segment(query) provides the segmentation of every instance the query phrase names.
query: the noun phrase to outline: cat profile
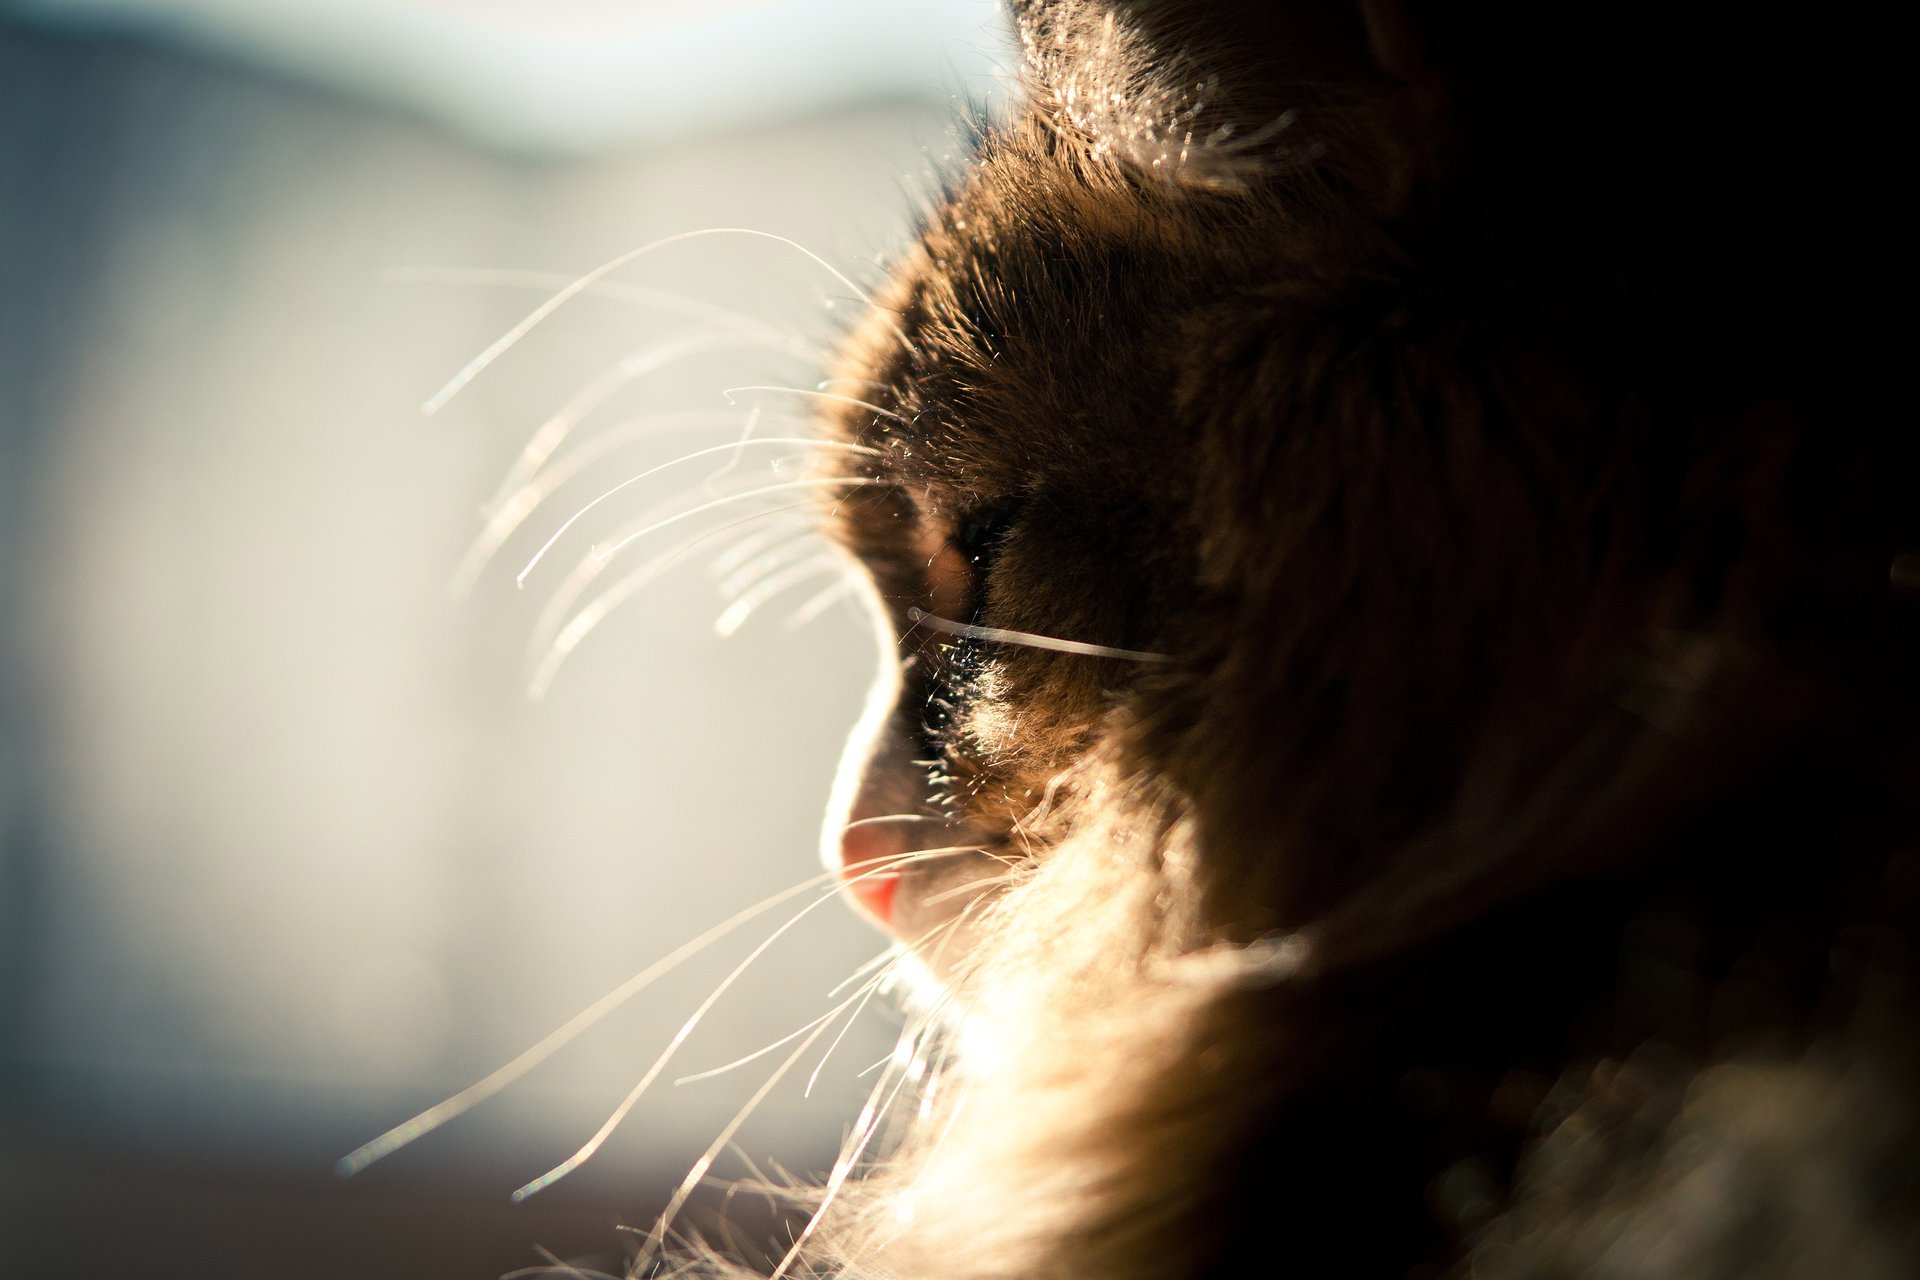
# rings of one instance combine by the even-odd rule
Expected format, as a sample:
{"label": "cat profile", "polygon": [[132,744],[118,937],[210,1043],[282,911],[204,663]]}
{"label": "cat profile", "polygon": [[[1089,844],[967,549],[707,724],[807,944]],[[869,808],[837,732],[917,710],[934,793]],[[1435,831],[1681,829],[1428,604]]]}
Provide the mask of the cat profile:
{"label": "cat profile", "polygon": [[897,651],[839,783],[826,848],[857,900],[925,962],[928,1031],[885,1095],[899,1130],[883,1141],[865,1116],[784,1273],[911,1280],[1133,1280],[1290,1274],[1531,1276],[1908,1275],[1918,1262],[1911,949],[1920,908],[1917,617],[1887,568],[1920,541],[1920,480],[1896,334],[1874,305],[1900,255],[1889,43],[1828,15],[1711,17],[1652,6],[1018,0],[1025,95],[980,141],[844,346],[822,432],[861,449],[822,452],[830,531],[871,575],[873,612]]}

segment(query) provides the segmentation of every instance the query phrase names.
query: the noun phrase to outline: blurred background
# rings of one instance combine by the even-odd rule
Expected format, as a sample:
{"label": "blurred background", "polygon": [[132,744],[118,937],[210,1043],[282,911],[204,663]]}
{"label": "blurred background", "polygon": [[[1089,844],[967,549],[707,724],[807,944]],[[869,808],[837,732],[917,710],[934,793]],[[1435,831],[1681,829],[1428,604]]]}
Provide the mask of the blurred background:
{"label": "blurred background", "polygon": [[[333,1165],[361,1143],[483,1077],[655,960],[816,871],[816,829],[837,754],[877,659],[870,628],[796,520],[804,490],[740,499],[594,559],[650,519],[797,475],[802,447],[769,443],[685,461],[590,510],[517,589],[514,576],[567,517],[618,481],[704,446],[802,434],[805,396],[732,387],[814,388],[854,283],[868,284],[950,159],[955,98],[992,100],[1006,44],[984,0],[19,0],[0,4],[0,1275],[491,1277],[558,1256],[619,1270],[624,1224],[642,1228],[787,1051],[675,1087],[808,1024],[881,941],[837,902],[813,911],[732,986],[594,1162],[520,1205],[507,1197],[585,1141],[730,969],[812,896],[774,908],[624,1005],[491,1100],[346,1180]],[[804,1097],[818,1048],[760,1106],[715,1170],[825,1170],[900,1025],[884,999],[866,1006]],[[793,239],[835,270],[772,238],[714,234],[664,245],[577,295],[428,416],[421,404],[556,289],[639,245],[703,228],[749,228]]]}

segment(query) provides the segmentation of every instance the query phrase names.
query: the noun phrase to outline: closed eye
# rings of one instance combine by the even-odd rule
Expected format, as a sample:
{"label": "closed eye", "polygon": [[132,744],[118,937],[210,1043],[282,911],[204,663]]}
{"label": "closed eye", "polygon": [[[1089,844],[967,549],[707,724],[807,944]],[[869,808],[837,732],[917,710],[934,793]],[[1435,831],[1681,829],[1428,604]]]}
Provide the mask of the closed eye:
{"label": "closed eye", "polygon": [[1011,527],[1012,513],[1004,507],[988,506],[974,511],[960,522],[949,542],[975,572],[983,575],[991,568],[991,561]]}
{"label": "closed eye", "polygon": [[929,523],[923,526],[922,541],[926,554],[926,591],[929,612],[952,619],[975,621],[985,604],[985,589],[994,559],[1011,526],[1011,513],[1000,507],[983,507],[965,516],[944,530]]}

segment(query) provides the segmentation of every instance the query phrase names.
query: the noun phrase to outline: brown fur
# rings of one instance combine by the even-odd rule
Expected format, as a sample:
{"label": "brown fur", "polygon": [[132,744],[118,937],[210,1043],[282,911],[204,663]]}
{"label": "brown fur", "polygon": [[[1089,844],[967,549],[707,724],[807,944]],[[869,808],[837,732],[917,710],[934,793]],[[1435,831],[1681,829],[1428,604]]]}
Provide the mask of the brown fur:
{"label": "brown fur", "polygon": [[[831,1198],[802,1271],[929,1280],[1308,1274],[1893,1275],[1915,1265],[1911,1013],[1916,765],[1915,611],[1886,585],[1889,562],[1920,539],[1913,438],[1893,338],[1869,300],[1898,246],[1887,149],[1893,71],[1840,21],[1731,28],[1629,4],[1582,17],[1548,5],[1282,5],[1033,0],[1016,7],[1030,84],[901,260],[838,371],[869,386],[827,429],[887,454],[852,473],[889,482],[836,502],[836,534],[868,567],[909,665],[867,778],[871,810],[946,813],[936,844],[983,850],[907,871],[894,924],[906,938],[967,915],[940,954],[953,1031],[916,1126]],[[1163,665],[958,639],[915,626],[907,611],[962,599],[978,624],[1168,655]],[[1777,1224],[1778,1246],[1752,1267],[1754,1221]]]}

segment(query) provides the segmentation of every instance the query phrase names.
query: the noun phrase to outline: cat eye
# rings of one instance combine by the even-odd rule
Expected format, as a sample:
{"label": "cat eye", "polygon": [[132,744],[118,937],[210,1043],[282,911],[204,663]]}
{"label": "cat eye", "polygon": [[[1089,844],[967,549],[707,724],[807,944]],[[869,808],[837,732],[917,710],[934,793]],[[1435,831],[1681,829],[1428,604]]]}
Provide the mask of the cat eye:
{"label": "cat eye", "polygon": [[991,560],[1011,527],[1012,513],[1003,506],[989,506],[971,513],[958,524],[950,540],[952,546],[975,572],[984,573],[991,568]]}
{"label": "cat eye", "polygon": [[926,597],[929,613],[959,621],[974,621],[984,604],[983,588],[997,552],[1011,526],[1011,512],[1002,506],[983,507],[944,527],[932,521],[923,526],[922,549],[926,557]]}

